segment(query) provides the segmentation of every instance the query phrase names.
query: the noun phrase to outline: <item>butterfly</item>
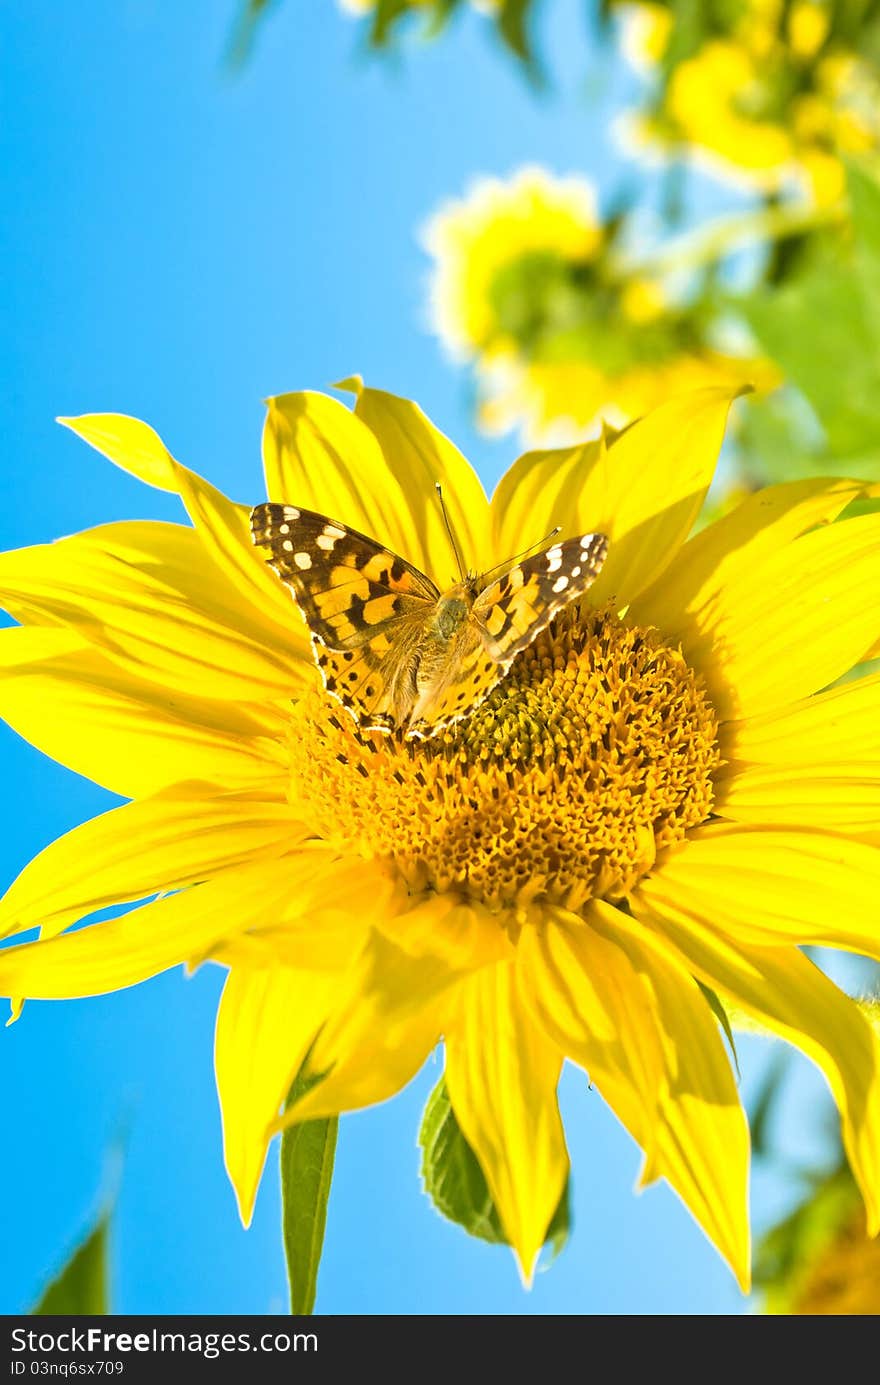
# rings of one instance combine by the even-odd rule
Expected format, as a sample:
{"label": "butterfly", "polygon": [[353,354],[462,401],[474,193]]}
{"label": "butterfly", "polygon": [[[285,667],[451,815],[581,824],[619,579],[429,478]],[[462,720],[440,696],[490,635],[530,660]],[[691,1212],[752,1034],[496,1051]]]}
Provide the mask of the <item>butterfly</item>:
{"label": "butterfly", "polygon": [[362,728],[404,732],[408,738],[428,738],[472,712],[509,670],[514,659],[566,604],[584,595],[604,564],[609,542],[603,534],[589,534],[558,543],[530,557],[510,561],[499,576],[468,574],[443,593],[428,576],[371,538],[321,514],[283,503],[257,505],[250,515],[253,543],[270,551],[268,563],[291,589],[311,634],[316,660],[327,691],[343,704]]}

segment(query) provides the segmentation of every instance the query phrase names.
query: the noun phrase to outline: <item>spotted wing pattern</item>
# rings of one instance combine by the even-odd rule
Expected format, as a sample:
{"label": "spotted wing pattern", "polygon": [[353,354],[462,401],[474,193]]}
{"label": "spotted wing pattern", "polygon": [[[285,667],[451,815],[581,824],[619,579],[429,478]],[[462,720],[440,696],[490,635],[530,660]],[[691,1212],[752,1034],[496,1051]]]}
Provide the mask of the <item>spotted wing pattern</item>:
{"label": "spotted wing pattern", "polygon": [[251,523],[253,542],[270,550],[269,564],[291,588],[310,631],[317,663],[328,691],[339,699],[362,725],[390,729],[400,723],[415,694],[415,654],[426,625],[435,610],[440,593],[428,577],[369,537],[316,513],[288,505],[271,503],[254,508]]}
{"label": "spotted wing pattern", "polygon": [[251,526],[254,543],[271,549],[270,565],[291,588],[310,631],[332,650],[347,650],[369,642],[379,629],[387,628],[412,615],[426,620],[441,594],[428,577],[372,539],[322,515],[288,505],[268,503],[258,506],[252,513]]}
{"label": "spotted wing pattern", "polygon": [[473,615],[480,629],[486,649],[506,670],[519,652],[530,644],[564,606],[584,595],[594,582],[604,563],[608,552],[608,540],[603,534],[588,534],[559,543],[519,563],[480,592],[474,604]]}
{"label": "spotted wing pattern", "polygon": [[409,734],[426,738],[471,712],[507,673],[515,657],[534,640],[564,606],[582,596],[593,583],[607,557],[608,541],[604,535],[589,534],[560,543],[517,564],[478,593],[471,610],[471,637],[461,642],[454,659],[413,709]]}
{"label": "spotted wing pattern", "polygon": [[586,592],[603,565],[609,544],[604,535],[590,534],[563,542],[518,563],[483,587],[473,578],[447,594],[466,614],[451,634],[442,632],[441,609],[450,604],[428,577],[372,539],[318,513],[271,502],[254,508],[251,518],[253,542],[270,550],[269,564],[291,588],[311,634],[316,661],[327,688],[364,728],[405,729],[408,736],[428,738],[470,713],[504,677],[517,654],[527,647],[563,607]]}

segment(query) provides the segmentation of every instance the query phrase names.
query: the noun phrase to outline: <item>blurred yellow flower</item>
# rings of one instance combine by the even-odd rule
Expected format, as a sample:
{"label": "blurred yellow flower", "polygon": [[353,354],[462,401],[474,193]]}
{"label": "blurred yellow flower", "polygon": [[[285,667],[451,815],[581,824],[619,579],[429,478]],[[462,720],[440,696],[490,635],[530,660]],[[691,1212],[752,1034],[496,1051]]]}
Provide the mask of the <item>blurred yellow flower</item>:
{"label": "blurred yellow flower", "polygon": [[680,354],[646,365],[635,364],[612,375],[585,360],[522,362],[513,357],[480,367],[478,374],[480,386],[479,420],[487,432],[501,434],[517,428],[530,445],[559,444],[580,440],[603,417],[617,427],[660,405],[663,401],[709,385],[734,390],[745,383],[760,391],[773,389],[781,382],[778,370],[764,360],[729,356],[705,349],[698,354]]}
{"label": "blurred yellow flower", "polygon": [[427,224],[424,240],[434,262],[431,289],[432,320],[436,332],[453,357],[475,362],[480,395],[479,418],[488,429],[498,431],[520,424],[530,442],[582,433],[605,413],[619,423],[646,411],[673,393],[710,383],[774,387],[779,375],[765,362],[716,352],[703,341],[703,330],[689,310],[670,303],[660,282],[635,269],[621,270],[614,252],[615,227],[599,221],[593,187],[580,177],[555,178],[540,168],[528,168],[507,180],[485,179],[463,200],[449,203]]}
{"label": "blurred yellow flower", "polygon": [[[141,480],[181,495],[193,525],[125,522],[0,557],[2,600],[23,625],[0,632],[2,715],[39,749],[131,800],[52,843],[23,870],[0,904],[5,935],[40,927],[42,939],[0,951],[0,992],[53,1000],[127,987],[176,964],[213,959],[230,968],[217,1020],[216,1063],[228,1170],[247,1222],[270,1138],[284,1123],[379,1103],[403,1087],[443,1038],[448,1094],[526,1276],[530,1275],[569,1172],[556,1089],[564,1058],[580,1065],[645,1153],[642,1184],[666,1177],[745,1287],[749,1281],[748,1130],[709,988],[806,1053],[825,1073],[840,1111],[845,1145],[875,1232],[880,1222],[880,1042],[867,1018],[802,952],[802,943],[880,955],[880,677],[832,686],[880,636],[880,515],[835,520],[862,488],[856,481],[811,479],[762,491],[689,539],[713,474],[730,395],[711,388],[666,404],[615,438],[521,457],[488,500],[466,460],[411,402],[360,387],[354,412],[318,393],[269,400],[264,454],[268,495],[312,507],[383,541],[445,588],[454,564],[432,488],[440,480],[459,547],[483,571],[559,523],[565,538],[596,529],[610,536],[609,557],[587,604],[571,608],[525,650],[486,701],[448,731],[421,743],[362,729],[322,690],[302,620],[248,535],[248,514],[174,459],[147,425],[113,414],[65,420],[71,429]],[[63,931],[99,909],[142,901],[139,907],[72,932]],[[299,1071],[319,1081],[290,1112],[280,1112]]]}
{"label": "blurred yellow flower", "polygon": [[587,269],[601,253],[606,238],[598,218],[594,189],[581,177],[555,178],[539,167],[527,167],[505,180],[489,178],[477,182],[463,201],[450,201],[426,224],[423,240],[434,261],[431,295],[432,324],[446,347],[458,360],[503,353],[517,347],[524,332],[528,332],[544,304],[531,300],[548,294],[564,313],[570,278]]}
{"label": "blurred yellow flower", "polygon": [[[832,20],[832,5],[826,0],[795,0],[788,9],[786,32],[790,48],[795,57],[801,59],[810,59],[816,55],[828,38]],[[783,5],[777,4],[776,9],[779,13],[783,12]]]}
{"label": "blurred yellow flower", "polygon": [[[655,114],[626,122],[632,138],[645,148],[684,143],[722,174],[736,176],[768,194],[801,189],[819,206],[829,206],[843,195],[845,184],[842,157],[880,148],[880,80],[866,52],[860,55],[835,27],[836,7],[819,0],[784,5],[778,0],[748,0],[722,20],[717,14],[707,23],[703,40],[672,62],[666,51],[673,31],[668,25],[654,63],[666,62]],[[639,22],[658,35],[662,32],[651,5]]]}
{"label": "blurred yellow flower", "polygon": [[785,126],[762,115],[762,103],[766,92],[762,60],[734,42],[716,41],[706,45],[696,56],[677,65],[670,78],[666,109],[675,129],[691,144],[709,151],[736,168],[744,170],[763,188],[774,189],[793,172],[794,148],[791,136]]}
{"label": "blurred yellow flower", "polygon": [[621,24],[621,49],[629,62],[635,69],[649,71],[663,60],[673,28],[673,15],[671,9],[660,3],[626,3],[614,5]]}
{"label": "blurred yellow flower", "polygon": [[880,1241],[866,1235],[863,1209],[856,1207],[834,1237],[812,1264],[788,1310],[789,1315],[833,1315],[837,1316],[870,1315],[880,1316]]}
{"label": "blurred yellow flower", "polygon": [[845,1164],[814,1187],[808,1196],[794,1211],[765,1235],[757,1250],[755,1272],[764,1312],[775,1315],[880,1316],[880,1241],[868,1235],[858,1191]]}

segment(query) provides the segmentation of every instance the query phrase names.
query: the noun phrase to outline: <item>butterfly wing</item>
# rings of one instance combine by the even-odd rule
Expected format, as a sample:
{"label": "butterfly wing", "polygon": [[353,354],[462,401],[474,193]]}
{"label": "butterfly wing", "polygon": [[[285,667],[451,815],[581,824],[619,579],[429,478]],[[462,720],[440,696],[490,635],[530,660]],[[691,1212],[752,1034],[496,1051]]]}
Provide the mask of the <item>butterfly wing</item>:
{"label": "butterfly wing", "polygon": [[608,539],[602,534],[588,534],[558,544],[517,564],[483,590],[475,601],[472,614],[479,628],[485,648],[505,673],[517,654],[527,647],[564,607],[585,594],[602,568],[608,551]]}
{"label": "butterfly wing", "polygon": [[397,624],[391,633],[383,631],[357,648],[341,651],[329,650],[313,635],[314,653],[326,690],[346,708],[362,728],[392,731],[403,727],[418,696],[416,676],[425,624],[421,621],[405,620]]}
{"label": "butterfly wing", "polygon": [[408,737],[426,739],[465,717],[482,702],[503,675],[504,670],[485,648],[479,628],[471,619],[463,631],[458,643],[413,706],[407,732]]}
{"label": "butterfly wing", "polygon": [[310,631],[329,649],[339,651],[357,648],[370,641],[379,630],[391,628],[399,620],[417,616],[424,621],[439,597],[439,591],[425,575],[369,537],[314,512],[282,504],[269,503],[257,506],[250,515],[253,543],[270,549],[268,563],[291,589]]}
{"label": "butterfly wing", "polygon": [[504,676],[517,654],[527,647],[565,605],[585,594],[599,573],[607,555],[608,541],[604,535],[589,534],[559,544],[518,564],[488,586],[476,597],[469,622],[454,652],[414,705],[407,735],[426,739],[473,712]]}
{"label": "butterfly wing", "polygon": [[270,550],[269,564],[291,589],[312,636],[315,657],[327,690],[341,702],[362,726],[389,730],[403,722],[415,698],[415,654],[426,623],[434,609],[440,594],[429,578],[372,539],[322,515],[287,505],[271,503],[257,506],[250,515],[253,542]]}

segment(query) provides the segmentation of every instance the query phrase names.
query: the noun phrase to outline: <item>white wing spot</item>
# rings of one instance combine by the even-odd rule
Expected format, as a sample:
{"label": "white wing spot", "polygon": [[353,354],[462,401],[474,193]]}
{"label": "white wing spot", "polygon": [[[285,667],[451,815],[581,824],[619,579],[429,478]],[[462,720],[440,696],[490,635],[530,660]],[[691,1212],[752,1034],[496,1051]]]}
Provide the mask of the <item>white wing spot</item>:
{"label": "white wing spot", "polygon": [[326,531],[318,536],[315,541],[317,546],[324,551],[331,552],[335,545],[338,536],[340,536],[337,530],[336,537],[331,536]]}
{"label": "white wing spot", "polygon": [[547,559],[547,570],[551,573],[559,570],[562,565],[562,550],[561,546],[557,545],[547,551],[546,555]]}
{"label": "white wing spot", "polygon": [[580,566],[575,566],[571,571],[571,577],[576,578],[580,576],[582,570]]}
{"label": "white wing spot", "polygon": [[561,575],[553,585],[552,590],[556,594],[563,592],[567,587],[569,583],[569,578],[565,575]]}
{"label": "white wing spot", "polygon": [[312,562],[310,555],[305,552],[297,552],[294,557],[295,565],[302,570],[307,570],[311,568]]}
{"label": "white wing spot", "polygon": [[290,528],[289,524],[285,523],[279,526],[279,533],[286,535],[290,533]]}
{"label": "white wing spot", "polygon": [[292,551],[294,546],[292,540],[287,539],[282,542],[282,547],[284,550],[289,552]]}
{"label": "white wing spot", "polygon": [[283,509],[285,516],[288,520],[298,520],[300,517],[300,511],[292,506],[284,506]]}
{"label": "white wing spot", "polygon": [[328,524],[324,526],[323,534],[327,537],[335,540],[336,539],[345,538],[345,530],[335,525]]}

